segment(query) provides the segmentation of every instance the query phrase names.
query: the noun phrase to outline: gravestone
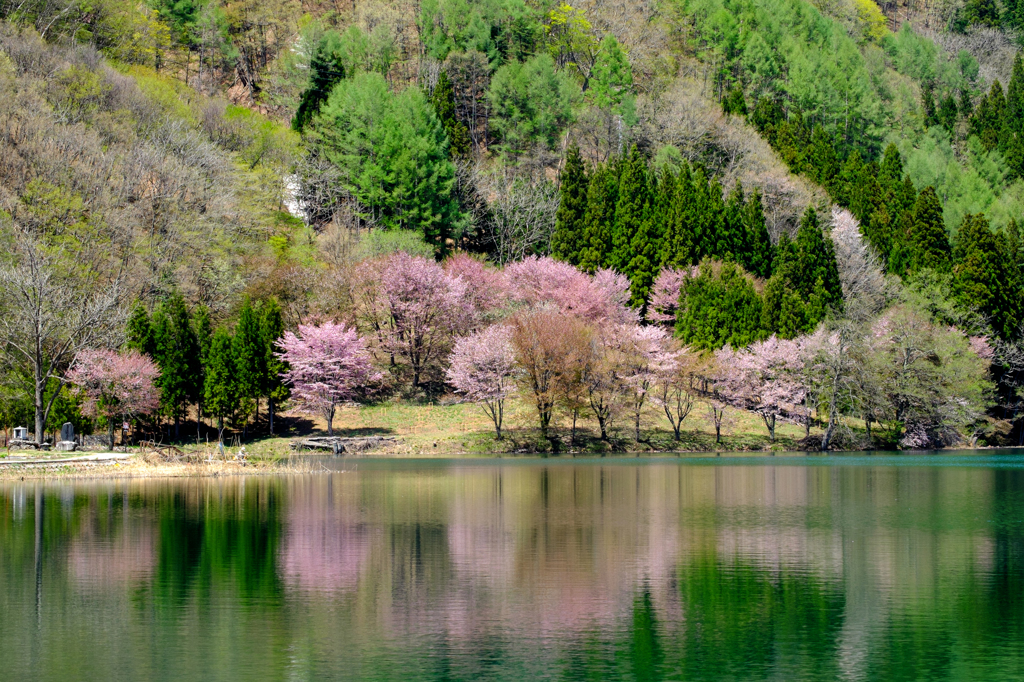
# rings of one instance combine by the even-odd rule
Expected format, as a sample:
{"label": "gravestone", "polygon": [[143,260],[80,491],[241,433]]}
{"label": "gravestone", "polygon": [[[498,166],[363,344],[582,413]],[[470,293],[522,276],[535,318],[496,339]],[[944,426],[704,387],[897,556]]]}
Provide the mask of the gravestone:
{"label": "gravestone", "polygon": [[61,426],[61,436],[60,441],[55,446],[58,451],[74,451],[76,448],[76,444],[74,440],[74,431],[73,424],[66,422]]}

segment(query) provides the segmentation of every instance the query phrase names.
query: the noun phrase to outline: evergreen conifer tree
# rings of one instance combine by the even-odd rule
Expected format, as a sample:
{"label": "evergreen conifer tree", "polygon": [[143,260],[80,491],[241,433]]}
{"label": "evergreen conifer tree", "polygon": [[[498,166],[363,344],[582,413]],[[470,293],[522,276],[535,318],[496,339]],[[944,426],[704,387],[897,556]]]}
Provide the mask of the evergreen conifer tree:
{"label": "evergreen conifer tree", "polygon": [[759,277],[766,278],[771,275],[773,254],[771,240],[766,223],[760,191],[755,189],[745,203],[742,214],[743,228],[745,232],[745,242],[744,255],[740,262],[747,271]]}
{"label": "evergreen conifer tree", "polygon": [[298,132],[302,132],[306,126],[319,112],[321,106],[327,99],[334,85],[345,78],[345,70],[342,56],[341,37],[334,31],[327,31],[318,43],[310,63],[310,79],[306,89],[301,96],[299,104],[292,122],[292,128]]}
{"label": "evergreen conifer tree", "polygon": [[551,238],[551,251],[554,258],[576,265],[580,264],[584,243],[588,187],[588,180],[582,157],[577,146],[573,145],[567,154],[565,167],[561,173],[559,190],[560,200],[556,216],[555,229]]}
{"label": "evergreen conifer tree", "polygon": [[257,424],[259,400],[266,382],[267,366],[267,354],[261,330],[260,318],[249,297],[245,297],[233,340],[236,366],[236,385],[238,396],[242,400],[255,402]]}
{"label": "evergreen conifer tree", "polygon": [[465,124],[458,120],[455,107],[454,90],[452,83],[445,71],[441,71],[433,91],[429,99],[448,138],[450,146],[449,148],[452,158],[459,158],[467,156],[470,151],[471,141],[468,129]]}
{"label": "evergreen conifer tree", "polygon": [[613,243],[613,230],[618,192],[618,163],[598,165],[592,174],[588,186],[584,228],[583,249],[578,266],[585,272],[592,273],[598,269],[611,266]]}
{"label": "evergreen conifer tree", "polygon": [[268,401],[269,434],[274,435],[274,418],[276,405],[288,398],[290,392],[282,377],[288,368],[287,363],[277,357],[277,343],[284,333],[284,324],[280,306],[275,298],[270,298],[263,308],[263,313],[261,319],[261,336],[266,354],[266,379],[263,391]]}
{"label": "evergreen conifer tree", "polygon": [[126,331],[127,340],[126,345],[127,349],[136,350],[151,357],[155,357],[156,349],[154,332],[149,314],[141,304],[136,304],[127,322]]}
{"label": "evergreen conifer tree", "polygon": [[956,247],[953,253],[953,277],[952,288],[955,297],[962,305],[979,310],[987,317],[994,331],[1003,338],[1009,338],[1017,333],[1022,307],[1022,298],[1020,273],[1010,252],[1010,241],[1002,235],[993,233],[983,215],[966,215],[957,235]]}
{"label": "evergreen conifer tree", "polygon": [[913,217],[904,247],[907,252],[905,273],[909,275],[925,268],[940,270],[947,266],[950,253],[950,247],[944,223],[941,203],[933,187],[929,186],[922,190],[914,206]]}
{"label": "evergreen conifer tree", "polygon": [[684,162],[672,183],[674,187],[670,197],[667,189],[658,195],[671,202],[664,213],[665,217],[664,232],[662,242],[662,263],[664,267],[677,268],[688,267],[696,262],[691,219],[691,204],[693,200],[692,176],[689,164]]}
{"label": "evergreen conifer tree", "polygon": [[[797,265],[796,282],[799,293],[807,300],[817,291],[822,301],[823,306],[842,306],[842,288],[833,244],[831,238],[823,232],[819,223],[817,213],[813,207],[809,206],[801,220],[795,243],[797,254]],[[813,320],[816,324],[820,317]]]}
{"label": "evergreen conifer tree", "polygon": [[211,415],[217,419],[218,437],[219,442],[223,443],[223,433],[225,426],[225,418],[233,412],[239,400],[236,384],[236,367],[234,353],[234,345],[231,335],[223,328],[218,328],[212,337],[207,368],[207,377],[204,396],[206,408]]}
{"label": "evergreen conifer tree", "polygon": [[612,252],[610,262],[612,268],[626,275],[632,279],[630,269],[634,239],[638,232],[645,231],[644,225],[650,220],[651,206],[651,192],[649,174],[646,160],[634,144],[624,162],[620,178],[612,237]]}
{"label": "evergreen conifer tree", "polygon": [[174,438],[180,438],[180,422],[185,415],[188,405],[197,401],[200,384],[201,369],[198,344],[192,326],[188,309],[180,293],[175,292],[160,307],[153,319],[154,341],[156,352],[154,358],[160,368],[158,383],[161,393],[161,404],[165,412],[174,418],[175,426]]}
{"label": "evergreen conifer tree", "polygon": [[212,340],[212,326],[209,311],[206,306],[200,305],[196,309],[192,317],[192,324],[199,351],[199,359],[200,375],[197,388],[197,437],[199,433],[200,424],[203,414],[203,403],[205,399],[205,380]]}

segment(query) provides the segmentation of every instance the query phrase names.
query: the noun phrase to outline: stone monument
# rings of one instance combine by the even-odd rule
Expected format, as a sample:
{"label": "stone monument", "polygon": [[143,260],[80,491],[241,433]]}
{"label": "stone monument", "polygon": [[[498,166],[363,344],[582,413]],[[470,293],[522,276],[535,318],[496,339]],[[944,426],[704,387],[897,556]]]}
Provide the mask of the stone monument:
{"label": "stone monument", "polygon": [[73,451],[77,448],[74,438],[74,431],[73,424],[66,422],[62,426],[60,440],[56,445],[56,449],[62,451]]}

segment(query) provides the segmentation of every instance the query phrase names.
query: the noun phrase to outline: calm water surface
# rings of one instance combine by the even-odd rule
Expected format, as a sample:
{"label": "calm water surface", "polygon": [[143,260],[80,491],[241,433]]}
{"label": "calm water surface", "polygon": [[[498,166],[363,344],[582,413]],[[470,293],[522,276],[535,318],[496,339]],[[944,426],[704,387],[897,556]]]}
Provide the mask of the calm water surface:
{"label": "calm water surface", "polygon": [[336,473],[264,478],[0,484],[0,680],[487,680],[1024,680],[1024,455],[967,453],[952,455],[560,461],[333,461]]}

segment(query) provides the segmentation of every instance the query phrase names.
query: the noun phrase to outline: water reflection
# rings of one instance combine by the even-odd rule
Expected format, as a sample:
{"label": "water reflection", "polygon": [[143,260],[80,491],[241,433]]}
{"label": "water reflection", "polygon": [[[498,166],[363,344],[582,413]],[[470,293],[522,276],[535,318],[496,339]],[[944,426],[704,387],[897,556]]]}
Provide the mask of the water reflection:
{"label": "water reflection", "polygon": [[796,466],[582,465],[452,466],[405,464],[371,465],[336,474],[298,477],[167,481],[109,481],[71,485],[8,484],[0,487],[0,677],[15,679],[119,678],[126,679],[636,679],[1024,679],[1024,470],[994,467]]}

